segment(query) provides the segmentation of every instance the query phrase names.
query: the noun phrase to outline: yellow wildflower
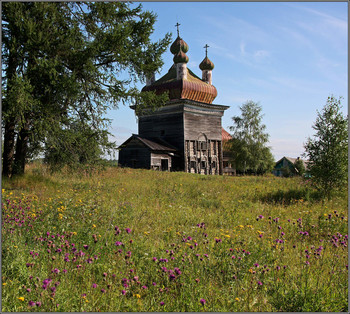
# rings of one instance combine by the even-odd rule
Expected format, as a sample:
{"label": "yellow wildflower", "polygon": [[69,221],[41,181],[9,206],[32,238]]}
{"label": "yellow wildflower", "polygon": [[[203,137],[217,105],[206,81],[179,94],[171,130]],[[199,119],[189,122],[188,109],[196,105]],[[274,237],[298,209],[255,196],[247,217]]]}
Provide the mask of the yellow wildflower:
{"label": "yellow wildflower", "polygon": [[139,299],[142,297],[138,294],[134,294],[135,297]]}
{"label": "yellow wildflower", "polygon": [[24,297],[19,297],[18,300],[23,301],[24,301]]}
{"label": "yellow wildflower", "polygon": [[96,225],[94,224],[91,226],[94,228],[96,228]]}
{"label": "yellow wildflower", "polygon": [[7,285],[6,281],[5,283],[4,281],[3,286]]}
{"label": "yellow wildflower", "polygon": [[237,296],[235,299],[236,301],[240,301],[240,300]]}
{"label": "yellow wildflower", "polygon": [[225,237],[230,238],[230,235],[226,234],[228,235],[225,235]]}

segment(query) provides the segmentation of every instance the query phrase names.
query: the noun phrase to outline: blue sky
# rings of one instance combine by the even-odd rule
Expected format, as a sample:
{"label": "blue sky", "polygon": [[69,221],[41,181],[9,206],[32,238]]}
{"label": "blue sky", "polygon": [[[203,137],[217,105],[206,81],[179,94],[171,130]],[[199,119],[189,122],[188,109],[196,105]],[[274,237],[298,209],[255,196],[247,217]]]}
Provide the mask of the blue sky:
{"label": "blue sky", "polygon": [[[263,121],[270,136],[269,145],[276,160],[285,156],[298,158],[304,151],[303,144],[309,136],[314,134],[312,127],[316,119],[317,111],[321,111],[329,95],[342,96],[343,112],[347,115],[348,93],[348,2],[155,2],[142,2],[143,8],[155,12],[158,16],[153,37],[154,41],[163,36],[170,31],[176,39],[175,23],[180,22],[180,36],[190,45],[187,54],[189,58],[188,67],[201,78],[201,72],[198,67],[205,55],[204,45],[209,44],[208,56],[215,66],[213,73],[213,84],[219,92],[213,103],[231,106],[222,117],[222,126],[228,131],[232,123],[232,117],[240,114],[239,106],[248,100],[258,102],[262,107]],[[108,115],[112,120],[110,131],[114,136],[115,143],[120,144],[133,134],[138,132],[137,123],[133,110],[122,105],[118,109],[109,111]],[[169,50],[164,54],[164,65],[156,79],[165,74],[171,66],[173,56]],[[144,84],[140,83],[137,87],[141,89]]]}

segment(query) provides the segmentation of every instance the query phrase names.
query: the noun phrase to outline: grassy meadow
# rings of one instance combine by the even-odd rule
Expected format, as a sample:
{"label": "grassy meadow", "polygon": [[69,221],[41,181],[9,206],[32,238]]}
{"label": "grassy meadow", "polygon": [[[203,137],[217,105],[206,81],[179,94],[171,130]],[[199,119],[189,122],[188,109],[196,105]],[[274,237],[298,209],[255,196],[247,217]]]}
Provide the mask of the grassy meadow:
{"label": "grassy meadow", "polygon": [[2,189],[2,311],[109,311],[146,311],[151,312],[168,311],[263,312],[286,311],[339,312],[348,310],[348,232],[347,193],[339,194],[330,201],[322,202],[309,185],[298,178],[204,176],[194,174],[157,172],[153,171],[112,168],[92,176],[70,173],[50,174],[41,166],[29,166],[24,177],[3,180]]}

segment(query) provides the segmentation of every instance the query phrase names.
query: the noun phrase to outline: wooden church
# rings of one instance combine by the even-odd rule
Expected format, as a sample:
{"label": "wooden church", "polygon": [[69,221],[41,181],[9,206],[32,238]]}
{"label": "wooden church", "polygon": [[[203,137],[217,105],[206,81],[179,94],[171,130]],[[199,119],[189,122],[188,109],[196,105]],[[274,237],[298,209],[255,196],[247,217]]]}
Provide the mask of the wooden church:
{"label": "wooden church", "polygon": [[169,101],[161,107],[150,113],[143,113],[138,115],[138,134],[134,134],[119,147],[119,165],[123,167],[142,168],[166,171],[183,171],[191,173],[210,174],[223,174],[223,159],[222,128],[221,119],[228,106],[212,104],[217,94],[217,90],[212,84],[212,72],[214,65],[207,56],[207,44],[205,57],[199,66],[202,73],[201,79],[187,67],[189,59],[186,54],[189,49],[188,45],[179,35],[178,30],[178,36],[169,49],[174,56],[174,63],[166,74],[158,80],[154,78],[148,79],[142,91],[154,91],[158,94],[168,92],[169,96]]}

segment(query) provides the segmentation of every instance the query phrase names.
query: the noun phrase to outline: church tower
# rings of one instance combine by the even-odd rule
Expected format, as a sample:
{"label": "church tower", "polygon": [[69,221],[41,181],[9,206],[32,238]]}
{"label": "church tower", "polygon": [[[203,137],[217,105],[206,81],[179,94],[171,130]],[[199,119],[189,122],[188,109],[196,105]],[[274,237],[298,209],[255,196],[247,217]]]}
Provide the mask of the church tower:
{"label": "church tower", "polygon": [[173,64],[165,75],[157,80],[153,76],[141,91],[154,91],[158,94],[166,92],[169,96],[169,101],[160,108],[151,112],[144,112],[138,116],[138,135],[134,135],[120,146],[119,163],[122,166],[153,169],[181,171],[205,174],[223,174],[222,132],[221,119],[225,110],[230,107],[212,103],[217,95],[217,91],[212,82],[212,72],[214,65],[207,56],[208,45],[205,46],[205,57],[198,67],[202,70],[202,79],[192,72],[187,66],[189,59],[186,53],[190,50],[188,44],[181,38],[178,29],[177,37],[170,47],[170,52],[174,55]]}

